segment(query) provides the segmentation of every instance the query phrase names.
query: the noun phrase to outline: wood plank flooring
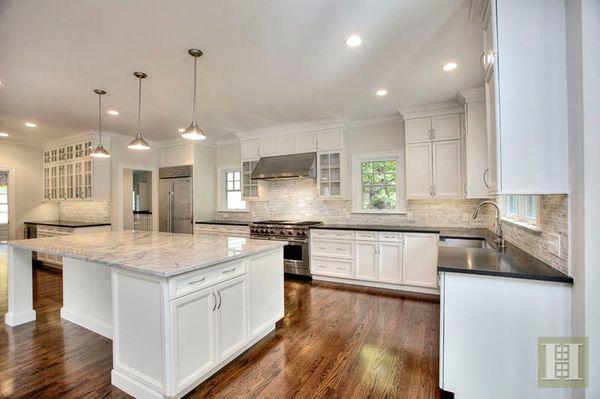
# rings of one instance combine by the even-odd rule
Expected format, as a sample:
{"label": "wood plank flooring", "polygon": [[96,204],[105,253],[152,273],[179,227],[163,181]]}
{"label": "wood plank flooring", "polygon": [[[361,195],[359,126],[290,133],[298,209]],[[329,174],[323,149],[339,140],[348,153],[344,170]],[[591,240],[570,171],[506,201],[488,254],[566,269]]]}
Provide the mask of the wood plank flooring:
{"label": "wood plank flooring", "polygon": [[[277,330],[189,394],[187,398],[438,398],[438,332],[439,305],[437,298],[425,295],[405,294],[317,282],[287,280],[285,284],[286,317],[279,323]],[[129,396],[109,384],[112,365],[112,348],[111,341],[71,323],[60,319],[59,310],[62,304],[62,281],[60,272],[44,269],[34,269],[34,307],[37,312],[37,322],[13,328],[3,325],[0,329],[0,398],[125,398]],[[6,258],[0,251],[0,315],[7,310],[7,285]]]}

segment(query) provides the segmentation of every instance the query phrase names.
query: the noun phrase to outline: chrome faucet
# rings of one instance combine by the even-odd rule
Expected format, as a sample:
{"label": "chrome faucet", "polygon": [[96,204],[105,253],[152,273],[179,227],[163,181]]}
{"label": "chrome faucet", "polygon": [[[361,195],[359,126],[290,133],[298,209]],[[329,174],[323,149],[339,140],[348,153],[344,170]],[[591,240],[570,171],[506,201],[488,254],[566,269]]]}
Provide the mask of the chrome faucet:
{"label": "chrome faucet", "polygon": [[476,219],[482,207],[487,204],[492,205],[496,210],[497,223],[496,236],[495,242],[497,245],[497,249],[501,249],[506,247],[501,223],[501,214],[500,210],[498,206],[494,201],[487,200],[483,201],[477,206],[472,215],[473,219]]}

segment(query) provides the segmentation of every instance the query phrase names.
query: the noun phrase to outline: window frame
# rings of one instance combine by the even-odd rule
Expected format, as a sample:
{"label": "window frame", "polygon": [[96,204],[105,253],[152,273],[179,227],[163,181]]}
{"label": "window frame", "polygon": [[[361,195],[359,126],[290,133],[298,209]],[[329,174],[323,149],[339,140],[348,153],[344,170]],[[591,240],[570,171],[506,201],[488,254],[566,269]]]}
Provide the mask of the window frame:
{"label": "window frame", "polygon": [[[405,172],[404,157],[403,152],[393,151],[381,152],[354,154],[352,156],[352,213],[381,214],[401,214],[405,213],[405,193],[404,180]],[[383,161],[396,161],[396,206],[392,209],[362,209],[362,194],[363,190],[362,181],[362,171],[361,164],[367,162],[380,162]]]}
{"label": "window frame", "polygon": [[[504,220],[516,222],[522,224],[533,226],[537,226],[539,217],[539,196],[535,195],[511,195],[504,195],[502,200],[503,216]],[[530,212],[528,200],[532,197],[536,197],[535,206],[535,217],[528,216]],[[511,200],[516,200],[516,212],[510,211],[510,204]]]}
{"label": "window frame", "polygon": [[[219,167],[217,174],[218,204],[218,211],[227,212],[248,212],[248,202],[244,199],[242,190],[243,186],[241,165],[230,165],[230,166]],[[244,208],[240,208],[228,209],[228,191],[239,191],[241,200],[244,205]],[[227,190],[227,174],[232,172],[238,172],[240,177],[240,190]]]}

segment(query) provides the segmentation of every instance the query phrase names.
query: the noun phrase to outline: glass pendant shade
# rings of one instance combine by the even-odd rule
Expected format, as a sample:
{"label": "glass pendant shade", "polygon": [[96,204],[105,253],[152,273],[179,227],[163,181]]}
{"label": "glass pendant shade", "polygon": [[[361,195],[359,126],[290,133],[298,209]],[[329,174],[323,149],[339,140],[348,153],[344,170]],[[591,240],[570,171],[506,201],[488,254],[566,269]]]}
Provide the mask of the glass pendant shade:
{"label": "glass pendant shade", "polygon": [[148,150],[152,147],[146,142],[142,136],[141,119],[141,100],[142,96],[141,85],[142,80],[148,76],[146,73],[140,72],[134,72],[134,76],[138,79],[139,83],[138,96],[138,132],[133,140],[128,144],[128,148],[135,150]]}
{"label": "glass pendant shade", "polygon": [[197,78],[197,58],[203,55],[202,51],[197,49],[191,49],[187,51],[194,59],[194,77],[193,96],[193,100],[192,121],[190,125],[181,135],[183,138],[191,140],[205,140],[206,136],[199,126],[196,120],[196,116]]}
{"label": "glass pendant shade", "polygon": [[95,89],[94,91],[98,96],[98,122],[99,142],[97,146],[91,151],[90,156],[97,158],[110,158],[110,153],[103,147],[102,142],[102,130],[101,117],[102,113],[101,106],[101,96],[107,93],[103,90],[99,89]]}

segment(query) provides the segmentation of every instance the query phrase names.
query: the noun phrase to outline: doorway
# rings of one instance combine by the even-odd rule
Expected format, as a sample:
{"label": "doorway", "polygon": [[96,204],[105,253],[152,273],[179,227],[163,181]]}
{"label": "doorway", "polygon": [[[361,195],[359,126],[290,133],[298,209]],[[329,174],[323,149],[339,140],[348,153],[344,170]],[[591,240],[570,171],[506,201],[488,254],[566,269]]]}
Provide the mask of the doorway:
{"label": "doorway", "polygon": [[150,231],[154,230],[153,221],[153,210],[154,206],[153,199],[153,172],[147,170],[123,169],[123,230],[129,230]]}

